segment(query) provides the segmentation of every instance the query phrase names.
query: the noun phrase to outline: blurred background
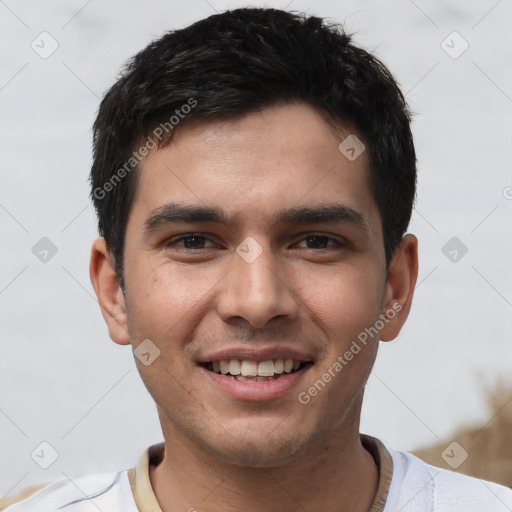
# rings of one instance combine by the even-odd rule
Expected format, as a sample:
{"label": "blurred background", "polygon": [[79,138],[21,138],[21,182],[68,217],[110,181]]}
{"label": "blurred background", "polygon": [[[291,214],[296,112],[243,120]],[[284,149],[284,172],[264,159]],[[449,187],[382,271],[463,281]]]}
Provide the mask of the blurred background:
{"label": "blurred background", "polygon": [[[154,404],[140,381],[130,348],[111,343],[88,277],[89,250],[97,232],[87,181],[91,163],[91,128],[101,97],[114,81],[124,61],[157,37],[221,10],[265,3],[212,0],[192,0],[182,3],[159,0],[49,0],[45,2],[0,0],[0,129],[1,153],[0,226],[3,243],[0,270],[0,497],[5,502],[25,487],[57,479],[133,467],[146,447],[163,440]],[[271,6],[318,15],[342,23],[358,45],[376,54],[397,77],[413,111],[419,174],[417,202],[409,230],[420,239],[420,273],[410,319],[396,341],[381,344],[378,360],[367,386],[360,429],[396,449],[413,451],[432,463],[512,485],[512,340],[512,242],[511,231],[512,205],[512,79],[511,0],[494,0],[430,2],[423,0],[369,1],[321,0],[275,0]]]}

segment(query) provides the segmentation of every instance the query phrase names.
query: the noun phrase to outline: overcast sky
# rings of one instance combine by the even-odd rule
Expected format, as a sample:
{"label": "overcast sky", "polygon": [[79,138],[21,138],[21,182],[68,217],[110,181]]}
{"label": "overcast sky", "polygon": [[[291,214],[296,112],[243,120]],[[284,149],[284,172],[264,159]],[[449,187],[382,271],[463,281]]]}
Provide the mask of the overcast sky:
{"label": "overcast sky", "polygon": [[[224,8],[248,5],[244,2],[193,0],[186,2],[152,1],[49,0],[45,2],[7,0],[0,2],[1,63],[0,70],[0,129],[1,151],[0,223],[3,244],[0,271],[0,321],[1,337],[0,380],[0,497],[30,484],[58,478],[133,467],[145,447],[162,440],[154,403],[140,381],[130,348],[111,343],[88,277],[89,248],[97,233],[87,180],[91,162],[91,127],[102,95],[111,85],[124,61],[166,30],[179,28]],[[512,211],[511,137],[512,88],[510,20],[512,16],[512,2],[504,0],[428,2],[424,0],[370,1],[273,1],[272,6],[304,11],[342,21],[357,43],[380,57],[397,77],[415,114],[413,127],[418,157],[419,175],[417,203],[409,231],[418,235],[420,246],[420,275],[410,319],[397,340],[381,345],[377,362],[367,387],[361,429],[395,448],[408,450],[449,438],[457,426],[488,421],[481,383],[493,384],[500,375],[511,381],[512,343],[511,215]],[[48,469],[41,469],[30,456],[43,442],[48,442],[60,456]],[[42,249],[47,261],[40,261]]]}

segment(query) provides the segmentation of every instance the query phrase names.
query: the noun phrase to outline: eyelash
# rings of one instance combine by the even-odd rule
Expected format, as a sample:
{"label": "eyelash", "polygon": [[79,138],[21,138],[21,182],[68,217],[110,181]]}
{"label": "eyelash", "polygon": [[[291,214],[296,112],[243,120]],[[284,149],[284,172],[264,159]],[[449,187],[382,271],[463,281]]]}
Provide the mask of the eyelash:
{"label": "eyelash", "polygon": [[[311,233],[304,237],[300,240],[301,242],[309,238],[316,237],[322,239],[326,239],[333,242],[333,245],[323,248],[318,249],[310,248],[304,248],[308,250],[323,251],[331,249],[347,247],[347,243],[339,240],[335,238],[328,235],[316,233]],[[196,238],[212,242],[207,237],[198,233],[187,233],[189,234],[180,235],[172,238],[164,242],[163,246],[166,248],[170,248],[175,247],[178,243],[191,238]],[[180,247],[180,249],[187,251],[193,252],[197,252],[203,249],[207,249],[209,248],[189,249],[191,248]]]}

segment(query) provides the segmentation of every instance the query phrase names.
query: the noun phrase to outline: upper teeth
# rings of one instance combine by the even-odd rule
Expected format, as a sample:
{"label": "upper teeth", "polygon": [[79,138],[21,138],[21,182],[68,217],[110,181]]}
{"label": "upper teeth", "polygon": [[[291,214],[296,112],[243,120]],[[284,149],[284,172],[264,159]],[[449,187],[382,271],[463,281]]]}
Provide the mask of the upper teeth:
{"label": "upper teeth", "polygon": [[300,366],[300,361],[295,361],[291,359],[281,359],[261,361],[243,360],[232,359],[212,362],[214,372],[225,375],[229,373],[234,376],[239,375],[248,377],[253,376],[271,377],[275,374],[289,373],[293,370],[297,370]]}

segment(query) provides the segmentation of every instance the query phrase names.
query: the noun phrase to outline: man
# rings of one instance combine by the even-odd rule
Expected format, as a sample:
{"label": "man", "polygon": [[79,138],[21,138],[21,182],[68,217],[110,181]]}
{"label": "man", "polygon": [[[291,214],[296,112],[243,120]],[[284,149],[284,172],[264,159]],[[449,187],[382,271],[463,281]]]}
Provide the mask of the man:
{"label": "man", "polygon": [[169,33],[136,55],[102,102],[94,127],[94,161],[91,173],[92,196],[98,215],[101,236],[92,247],[90,274],[112,341],[132,346],[139,372],[157,407],[165,442],[148,448],[135,469],[52,483],[8,510],[15,511],[227,511],[477,511],[496,512],[512,510],[512,491],[502,486],[431,467],[410,454],[386,448],[380,440],[359,433],[362,398],[380,341],[396,338],[409,313],[418,270],[416,237],[406,233],[415,194],[415,155],[407,106],[392,76],[378,60],[354,45],[338,26],[327,27],[321,20],[271,9],[240,9],[208,17],[182,30]]}

